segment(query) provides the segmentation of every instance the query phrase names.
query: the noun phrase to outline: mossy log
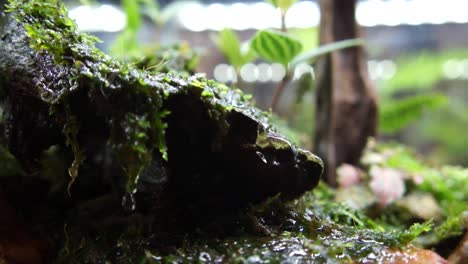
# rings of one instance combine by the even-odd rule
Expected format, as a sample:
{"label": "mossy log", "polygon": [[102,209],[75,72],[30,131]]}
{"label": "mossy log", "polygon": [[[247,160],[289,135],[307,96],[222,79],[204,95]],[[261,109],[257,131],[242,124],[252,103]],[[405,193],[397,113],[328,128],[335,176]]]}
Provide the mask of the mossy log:
{"label": "mossy log", "polygon": [[[57,1],[11,1],[0,21],[0,92],[5,113],[4,126],[8,147],[22,165],[25,173],[32,173],[37,166],[37,158],[52,145],[66,146],[75,157],[68,171],[71,178],[69,189],[73,195],[74,181],[79,182],[80,165],[102,168],[111,178],[126,175],[126,192],[133,193],[142,188],[139,178],[145,178],[173,200],[205,206],[234,206],[261,201],[278,194],[286,198],[296,197],[317,185],[323,168],[321,160],[310,152],[297,148],[277,133],[269,123],[268,115],[255,108],[243,93],[197,75],[187,76],[174,73],[155,74],[115,60],[95,48],[93,38],[78,31],[73,21],[68,18],[64,6]],[[120,170],[114,167],[118,162]]]}

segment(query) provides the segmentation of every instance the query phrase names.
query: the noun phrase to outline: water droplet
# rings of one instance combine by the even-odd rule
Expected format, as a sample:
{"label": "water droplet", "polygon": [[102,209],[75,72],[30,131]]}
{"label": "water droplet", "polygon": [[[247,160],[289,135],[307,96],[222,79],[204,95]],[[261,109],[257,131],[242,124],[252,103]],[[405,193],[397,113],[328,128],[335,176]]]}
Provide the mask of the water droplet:
{"label": "water droplet", "polygon": [[256,151],[257,156],[260,157],[260,158],[266,165],[268,162],[266,158],[263,153],[262,153],[258,151]]}
{"label": "water droplet", "polygon": [[136,208],[136,203],[135,198],[133,193],[127,192],[126,192],[122,199],[122,205],[123,209],[127,212],[134,212]]}

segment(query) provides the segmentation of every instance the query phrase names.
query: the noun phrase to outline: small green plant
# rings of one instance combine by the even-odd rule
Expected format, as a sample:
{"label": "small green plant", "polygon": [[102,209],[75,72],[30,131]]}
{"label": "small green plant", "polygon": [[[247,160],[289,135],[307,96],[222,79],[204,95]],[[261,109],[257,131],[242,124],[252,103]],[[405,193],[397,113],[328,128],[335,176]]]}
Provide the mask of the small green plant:
{"label": "small green plant", "polygon": [[139,1],[127,0],[122,0],[122,5],[125,11],[127,20],[125,29],[117,38],[111,48],[111,53],[116,54],[120,54],[122,58],[133,56],[138,56],[139,51],[141,47],[136,37],[137,33],[141,26],[141,17],[139,11]]}
{"label": "small green plant", "polygon": [[281,81],[276,88],[274,94],[271,105],[272,110],[275,111],[278,102],[283,91],[293,76],[293,69],[301,63],[306,63],[310,64],[314,63],[317,58],[323,55],[337,50],[355,46],[363,45],[363,40],[359,39],[346,40],[324,45],[316,49],[310,50],[304,50],[303,45],[289,33],[285,23],[285,16],[289,9],[297,0],[266,0],[281,12],[281,31],[265,30],[259,30],[246,44],[241,45],[239,39],[232,30],[228,29],[221,31],[216,39],[217,46],[225,56],[228,62],[238,71],[244,65],[255,60],[258,56],[268,61],[281,64],[286,69],[286,73]]}
{"label": "small green plant", "polygon": [[[460,50],[451,50],[438,53],[427,51],[423,51],[415,55],[410,54],[400,57],[395,60],[398,70],[393,78],[385,81],[378,82],[381,99],[380,112],[380,124],[379,128],[380,132],[387,134],[393,134],[399,132],[409,124],[414,122],[423,116],[423,112],[428,110],[433,111],[438,110],[443,113],[444,109],[455,107],[451,104],[447,104],[448,99],[446,95],[439,92],[432,92],[431,90],[444,79],[445,71],[448,71],[444,65],[456,58],[461,58],[466,57],[466,51]],[[444,127],[439,124],[438,127]],[[453,118],[450,118],[452,123]]]}
{"label": "small green plant", "polygon": [[397,100],[389,99],[382,101],[379,114],[379,131],[386,134],[394,133],[400,130],[404,127],[422,116],[424,110],[434,110],[446,104],[447,100],[445,96],[441,94],[422,94],[408,97],[408,98]]}
{"label": "small green plant", "polygon": [[423,147],[431,146],[429,155],[434,159],[443,162],[466,165],[468,156],[465,147],[468,141],[463,133],[468,127],[468,120],[465,114],[468,109],[466,103],[466,84],[464,71],[466,63],[464,59],[468,53],[466,49],[453,49],[441,51],[424,50],[414,54],[403,54],[394,60],[397,69],[396,73],[391,79],[378,82],[380,98],[380,131],[387,135],[399,133],[410,144],[417,147]]}
{"label": "small green plant", "polygon": [[[127,20],[125,28],[117,37],[110,48],[110,51],[113,56],[125,61],[134,62],[138,62],[149,57],[154,57],[154,54],[162,51],[166,51],[166,47],[159,47],[158,45],[152,44],[148,48],[140,42],[139,43],[137,35],[143,23],[143,17],[149,18],[153,23],[159,27],[163,27],[167,20],[173,17],[175,13],[180,7],[180,3],[176,2],[168,5],[164,8],[160,8],[158,1],[154,0],[121,0],[121,4],[125,12]],[[180,47],[185,45],[175,45],[174,50],[181,51]],[[151,66],[157,67],[161,61]],[[188,54],[181,54],[184,56]]]}
{"label": "small green plant", "polygon": [[257,56],[247,43],[241,43],[239,39],[233,30],[226,28],[219,32],[218,36],[214,40],[220,50],[224,55],[228,61],[236,70],[238,73],[242,66],[254,60]]}
{"label": "small green plant", "polygon": [[394,77],[386,81],[383,81],[378,85],[382,87],[381,92],[384,96],[390,96],[396,93],[405,93],[417,91],[426,91],[431,89],[444,78],[444,63],[452,60],[455,58],[464,58],[468,55],[466,50],[455,50],[457,49],[440,52],[436,52],[428,50],[422,51],[415,54],[403,54],[395,59],[395,64],[397,65],[398,69]]}

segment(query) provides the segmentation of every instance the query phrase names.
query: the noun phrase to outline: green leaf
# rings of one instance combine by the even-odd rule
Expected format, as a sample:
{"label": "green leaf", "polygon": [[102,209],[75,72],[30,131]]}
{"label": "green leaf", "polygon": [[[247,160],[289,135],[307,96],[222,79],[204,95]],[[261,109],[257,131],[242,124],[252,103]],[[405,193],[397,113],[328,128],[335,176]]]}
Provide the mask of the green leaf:
{"label": "green leaf", "polygon": [[137,58],[141,59],[144,55],[143,49],[141,44],[137,40],[137,35],[136,37],[137,32],[132,30],[124,30],[118,35],[110,47],[110,53],[114,56],[122,60],[130,60],[133,58]]}
{"label": "green leaf", "polygon": [[216,40],[218,47],[227,59],[229,63],[238,69],[244,64],[246,63],[241,52],[241,45],[239,40],[236,34],[230,29],[225,29],[220,31],[217,39]]}
{"label": "green leaf", "polygon": [[301,43],[303,47],[302,46],[303,51],[306,51],[318,48],[319,44],[319,31],[318,27],[313,27],[309,28],[288,28],[287,35],[297,40]]}
{"label": "green leaf", "polygon": [[396,132],[421,116],[424,109],[435,109],[446,104],[446,97],[439,94],[434,94],[428,95],[424,94],[422,95],[418,95],[396,101],[386,101],[382,102],[379,118],[380,122],[379,128],[382,133],[392,133]]}
{"label": "green leaf", "polygon": [[152,19],[152,21],[156,22],[157,23],[162,24],[161,18],[160,9],[158,1],[154,0],[140,0],[143,6],[143,13]]}
{"label": "green leaf", "polygon": [[254,37],[251,42],[251,46],[259,55],[268,60],[273,62],[277,62],[282,64],[286,66],[301,52],[302,48],[302,44],[298,41],[284,34],[279,32],[265,31],[259,31]]}
{"label": "green leaf", "polygon": [[138,1],[130,0],[122,0],[122,5],[125,11],[127,18],[127,30],[136,31],[140,28],[141,24],[141,18],[139,12],[139,3]]}
{"label": "green leaf", "polygon": [[280,9],[284,12],[285,12],[293,5],[298,1],[296,0],[265,0],[270,3],[275,7]]}
{"label": "green leaf", "polygon": [[316,61],[319,57],[335,51],[351,47],[359,46],[364,45],[364,39],[352,39],[340,41],[328,44],[323,45],[318,48],[305,52],[296,57],[291,63],[293,65],[297,65],[304,62],[308,63],[312,63]]}
{"label": "green leaf", "polygon": [[127,23],[126,27],[117,37],[114,41],[110,48],[111,54],[116,57],[123,60],[128,60],[131,58],[142,57],[143,55],[142,48],[141,44],[137,40],[137,33],[141,25],[141,19],[139,3],[141,1],[145,3],[144,0],[137,1],[131,0],[122,0],[122,6],[125,11],[127,19]]}
{"label": "green leaf", "polygon": [[84,5],[91,6],[99,4],[94,0],[79,0],[79,3],[82,5]]}
{"label": "green leaf", "polygon": [[245,45],[240,42],[236,34],[230,29],[225,29],[220,31],[218,37],[214,40],[220,50],[224,55],[230,64],[234,66],[237,70],[238,69],[245,64],[253,61],[256,57],[255,51],[251,49],[250,45]]}

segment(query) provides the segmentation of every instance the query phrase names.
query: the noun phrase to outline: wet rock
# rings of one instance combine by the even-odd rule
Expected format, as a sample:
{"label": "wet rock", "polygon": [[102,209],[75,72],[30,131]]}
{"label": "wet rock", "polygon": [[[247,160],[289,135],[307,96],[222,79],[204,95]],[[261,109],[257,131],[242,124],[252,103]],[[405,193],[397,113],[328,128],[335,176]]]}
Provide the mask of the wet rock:
{"label": "wet rock", "polygon": [[382,254],[383,258],[379,259],[378,263],[393,264],[404,264],[408,263],[415,264],[447,264],[448,262],[443,258],[436,253],[432,251],[418,248],[412,246],[408,246],[404,248],[399,250],[391,249],[387,250]]}
{"label": "wet rock", "polygon": [[362,185],[354,185],[346,188],[341,188],[336,191],[335,197],[335,201],[337,202],[346,204],[352,208],[357,209],[363,209],[367,208],[377,201],[372,192],[366,186]]}
{"label": "wet rock", "polygon": [[442,216],[442,211],[439,205],[433,196],[429,193],[416,192],[412,192],[403,198],[397,201],[397,205],[409,211],[413,215],[420,219],[427,220],[431,219],[436,220],[440,219]]}

